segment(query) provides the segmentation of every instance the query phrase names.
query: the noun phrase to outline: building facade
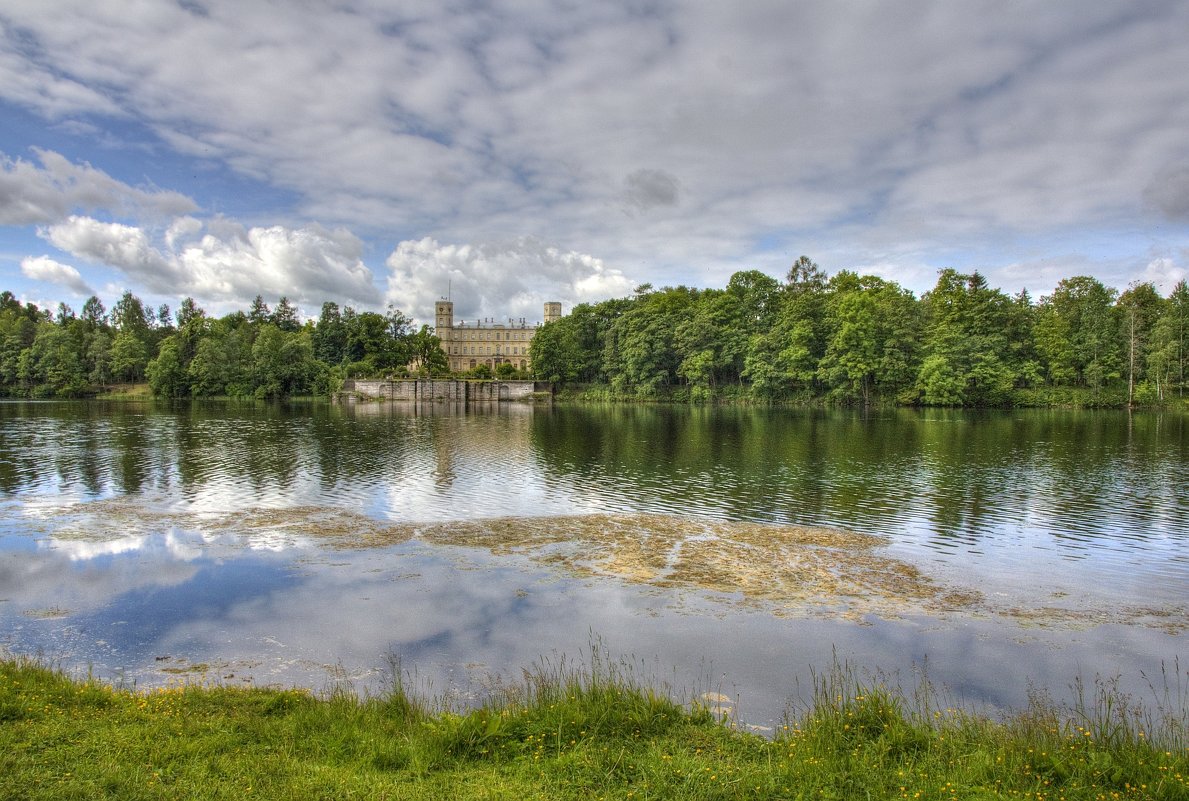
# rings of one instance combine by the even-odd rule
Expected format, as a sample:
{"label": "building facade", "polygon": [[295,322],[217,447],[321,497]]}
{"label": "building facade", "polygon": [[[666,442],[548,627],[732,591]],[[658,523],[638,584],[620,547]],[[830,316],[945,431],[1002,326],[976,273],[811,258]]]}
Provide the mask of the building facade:
{"label": "building facade", "polygon": [[[501,364],[510,364],[518,370],[531,369],[529,346],[540,324],[526,322],[524,318],[510,319],[505,323],[491,320],[455,321],[452,301],[439,299],[436,303],[436,334],[446,355],[450,370],[461,372],[485,365],[494,371]],[[561,318],[561,302],[546,302],[544,306],[544,324]]]}

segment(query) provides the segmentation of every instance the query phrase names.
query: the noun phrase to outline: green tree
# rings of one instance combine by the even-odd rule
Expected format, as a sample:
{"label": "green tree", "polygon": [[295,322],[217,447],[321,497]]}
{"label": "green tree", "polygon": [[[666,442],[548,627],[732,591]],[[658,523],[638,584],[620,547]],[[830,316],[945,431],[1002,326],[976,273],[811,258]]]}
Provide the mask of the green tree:
{"label": "green tree", "polygon": [[169,336],[161,342],[157,355],[146,367],[145,376],[154,395],[161,397],[183,397],[188,394],[189,388],[186,371],[186,366],[183,362],[179,342],[177,336]]}
{"label": "green tree", "polygon": [[96,328],[101,328],[107,326],[107,314],[104,306],[100,299],[92,294],[84,303],[81,314],[81,319],[90,325]]}
{"label": "green tree", "polygon": [[776,280],[758,271],[745,271],[734,273],[724,291],[709,290],[698,293],[691,307],[691,315],[676,329],[674,345],[681,361],[676,372],[696,388],[705,391],[718,384],[742,382],[753,337],[761,332],[770,330],[778,309],[782,287]]}
{"label": "green tree", "polygon": [[775,309],[771,326],[751,336],[743,375],[751,381],[753,394],[767,398],[776,398],[790,391],[810,389],[819,378],[819,365],[825,353],[826,332],[825,321],[828,278],[808,256],[801,256],[788,271],[787,283],[782,294],[774,298]]}
{"label": "green tree", "polygon": [[1015,311],[1011,299],[998,290],[990,289],[980,273],[960,274],[950,268],[940,272],[937,285],[921,299],[926,322],[923,360],[917,382],[921,400],[929,405],[998,405],[1008,402],[1016,377],[1015,365],[1010,362],[1013,352],[1009,345],[1008,336]]}
{"label": "green tree", "polygon": [[539,378],[556,382],[592,382],[605,379],[606,375],[603,360],[606,349],[608,332],[625,311],[635,304],[635,298],[606,300],[597,304],[579,304],[567,315],[538,329],[530,344],[530,353],[533,372]]}
{"label": "green tree", "polygon": [[145,377],[145,370],[149,360],[143,339],[133,330],[122,330],[116,336],[112,343],[110,353],[111,357],[110,366],[112,377],[118,381],[135,382]]}
{"label": "green tree", "polygon": [[448,360],[444,351],[441,346],[441,341],[429,326],[423,324],[418,331],[409,338],[409,347],[412,354],[412,360],[416,361],[422,370],[432,375],[438,375],[448,372],[449,368]]}
{"label": "green tree", "polygon": [[193,356],[185,367],[189,393],[197,397],[218,395],[251,396],[254,392],[251,326],[242,312],[237,312],[209,323],[194,345]]}
{"label": "green tree", "polygon": [[826,350],[819,367],[818,374],[835,396],[846,400],[870,403],[874,392],[894,395],[910,384],[916,367],[915,361],[918,345],[916,302],[911,293],[895,284],[873,276],[860,276],[844,270],[831,279],[825,324],[828,335]]}
{"label": "green tree", "polygon": [[113,379],[112,365],[112,338],[106,330],[96,330],[89,335],[86,359],[90,369],[88,377],[91,383],[97,386],[102,386],[111,383]]}
{"label": "green tree", "polygon": [[1134,405],[1136,382],[1145,378],[1147,360],[1146,355],[1153,333],[1153,329],[1161,315],[1164,302],[1151,282],[1134,283],[1118,297],[1116,305],[1120,313],[1120,324],[1124,346],[1126,370],[1128,381],[1128,405]]}
{"label": "green tree", "polygon": [[157,310],[153,327],[160,331],[166,336],[174,330],[174,322],[169,305],[165,303],[161,303]]}
{"label": "green tree", "polygon": [[680,358],[675,341],[675,333],[693,314],[697,291],[681,286],[655,291],[644,287],[638,288],[634,303],[613,323],[606,336],[603,363],[611,385],[618,391],[642,397],[655,396],[661,389],[677,382]]}
{"label": "green tree", "polygon": [[1121,376],[1121,351],[1114,308],[1116,292],[1090,276],[1077,276],[1060,281],[1052,295],[1041,298],[1035,327],[1037,348],[1041,355],[1049,382],[1056,385],[1081,385],[1097,389]]}
{"label": "green tree", "polygon": [[55,319],[56,324],[61,327],[65,327],[68,323],[76,318],[75,313],[71,307],[64,303],[59,302]]}
{"label": "green tree", "polygon": [[1175,286],[1170,296],[1165,315],[1168,336],[1172,344],[1172,364],[1176,378],[1179,393],[1183,395],[1186,384],[1186,368],[1189,364],[1189,287],[1183,278]]}
{"label": "green tree", "polygon": [[291,333],[298,331],[301,327],[298,317],[297,309],[291,304],[287,297],[282,296],[269,318],[270,322],[280,330]]}
{"label": "green tree", "polygon": [[258,327],[270,321],[271,317],[271,313],[269,308],[263,300],[261,295],[257,293],[250,307],[247,317],[248,321],[254,326]]}
{"label": "green tree", "polygon": [[1176,285],[1168,298],[1162,301],[1159,313],[1152,327],[1145,356],[1146,373],[1152,385],[1152,393],[1156,401],[1164,401],[1168,392],[1176,388],[1179,393],[1183,393],[1186,356],[1186,335],[1189,331],[1189,289],[1183,279]]}
{"label": "green tree", "polygon": [[151,325],[150,321],[155,319],[150,311],[146,310],[141,300],[130,292],[126,290],[111,310],[110,317],[111,325],[120,333],[130,333],[135,335],[143,342],[146,334]]}
{"label": "green tree", "polygon": [[0,391],[11,395],[28,393],[29,385],[22,377],[22,358],[32,344],[37,334],[39,323],[45,319],[36,306],[22,304],[7,290],[0,295]]}
{"label": "green tree", "polygon": [[347,335],[342,313],[337,303],[327,301],[323,305],[312,338],[316,358],[328,364],[333,365],[341,364],[345,360]]}
{"label": "green tree", "polygon": [[192,297],[187,296],[182,301],[176,313],[177,326],[180,328],[186,327],[195,321],[206,317],[205,311],[200,308]]}
{"label": "green tree", "polygon": [[301,394],[309,394],[319,379],[319,371],[326,368],[314,359],[312,342],[308,331],[286,332],[271,324],[265,324],[260,329],[252,348],[253,377],[255,385],[254,393],[257,398],[278,398]]}
{"label": "green tree", "polygon": [[577,378],[581,359],[571,326],[565,323],[566,317],[540,326],[534,335],[529,347],[532,366],[534,374],[543,380],[559,383],[573,381]]}
{"label": "green tree", "polygon": [[89,385],[78,339],[67,326],[43,320],[38,326],[31,346],[21,354],[18,369],[21,378],[32,394],[66,397],[76,397],[85,393]]}

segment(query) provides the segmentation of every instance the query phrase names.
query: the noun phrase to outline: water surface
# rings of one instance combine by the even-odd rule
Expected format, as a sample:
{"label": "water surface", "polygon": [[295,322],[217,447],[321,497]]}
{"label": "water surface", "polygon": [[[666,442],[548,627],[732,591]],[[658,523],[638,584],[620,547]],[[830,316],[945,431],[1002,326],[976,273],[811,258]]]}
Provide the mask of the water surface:
{"label": "water surface", "polygon": [[1031,684],[1061,693],[1076,676],[1119,675],[1137,691],[1185,648],[1189,586],[1189,433],[1184,415],[1030,411],[983,413],[901,410],[876,413],[700,408],[352,405],[0,403],[0,642],[12,652],[43,653],[74,669],[148,686],[184,677],[230,683],[379,686],[390,655],[433,692],[463,702],[540,658],[581,657],[593,643],[635,663],[650,679],[731,694],[749,721],[771,724],[810,673],[840,659],[905,676],[923,668],[963,700],[1019,707]]}

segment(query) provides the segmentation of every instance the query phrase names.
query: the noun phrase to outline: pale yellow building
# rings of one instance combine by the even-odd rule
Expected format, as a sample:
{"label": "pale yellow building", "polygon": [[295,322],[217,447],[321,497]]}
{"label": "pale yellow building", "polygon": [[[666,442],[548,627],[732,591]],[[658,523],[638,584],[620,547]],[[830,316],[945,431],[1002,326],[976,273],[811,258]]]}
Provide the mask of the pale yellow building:
{"label": "pale yellow building", "polygon": [[[529,346],[539,326],[535,323],[529,323],[523,318],[499,322],[491,320],[454,320],[452,300],[439,300],[436,304],[436,334],[440,340],[451,370],[459,373],[485,364],[493,371],[498,365],[507,363],[519,370],[528,370],[531,366]],[[544,306],[544,324],[561,318],[561,302],[546,302]]]}

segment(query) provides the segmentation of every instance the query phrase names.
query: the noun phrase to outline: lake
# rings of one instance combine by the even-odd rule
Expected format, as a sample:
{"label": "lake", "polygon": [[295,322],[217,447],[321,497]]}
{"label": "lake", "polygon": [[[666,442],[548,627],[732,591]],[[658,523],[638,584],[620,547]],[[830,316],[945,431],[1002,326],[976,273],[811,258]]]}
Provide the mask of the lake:
{"label": "lake", "polygon": [[747,723],[768,727],[835,660],[911,687],[922,673],[956,701],[990,708],[1020,708],[1033,687],[1066,698],[1074,678],[1114,677],[1140,696],[1186,652],[1189,603],[1189,418],[1179,414],[1056,411],[834,410],[597,406],[192,403],[6,402],[0,410],[0,650],[51,659],[69,670],[146,688],[180,680],[381,690],[395,661],[419,691],[462,706],[538,662],[586,661],[592,649],[629,664],[639,679],[687,693],[721,692]]}

